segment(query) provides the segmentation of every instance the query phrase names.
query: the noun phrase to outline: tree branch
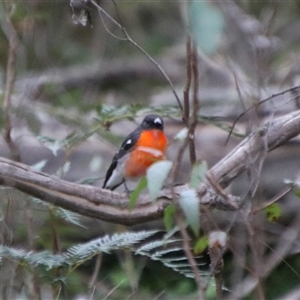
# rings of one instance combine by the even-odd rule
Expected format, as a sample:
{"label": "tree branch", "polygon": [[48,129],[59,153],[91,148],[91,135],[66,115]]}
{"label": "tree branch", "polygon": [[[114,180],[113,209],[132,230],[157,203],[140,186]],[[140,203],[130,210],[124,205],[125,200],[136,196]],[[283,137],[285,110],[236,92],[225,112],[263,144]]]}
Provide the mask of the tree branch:
{"label": "tree branch", "polygon": [[[72,183],[61,180],[56,177],[39,172],[23,164],[17,163],[4,158],[0,158],[0,184],[12,187],[32,196],[37,197],[44,201],[70,210],[85,215],[111,222],[129,225],[145,222],[161,218],[165,207],[170,204],[172,197],[171,189],[163,189],[160,194],[158,200],[153,204],[147,194],[141,195],[136,207],[132,210],[128,209],[128,203],[127,195],[109,191],[94,187]],[[250,167],[255,160],[260,151],[265,150],[272,151],[300,133],[300,110],[264,123],[259,130],[251,134],[246,138],[234,149],[225,157],[213,167],[210,170],[208,175],[216,180],[223,188],[229,185],[232,180],[245,170]],[[199,200],[207,209],[212,207],[225,210],[231,210],[238,209],[239,198],[229,195],[220,194],[214,190],[207,180],[199,186],[198,191]],[[187,184],[174,187],[175,194],[179,194],[184,190],[188,188]]]}

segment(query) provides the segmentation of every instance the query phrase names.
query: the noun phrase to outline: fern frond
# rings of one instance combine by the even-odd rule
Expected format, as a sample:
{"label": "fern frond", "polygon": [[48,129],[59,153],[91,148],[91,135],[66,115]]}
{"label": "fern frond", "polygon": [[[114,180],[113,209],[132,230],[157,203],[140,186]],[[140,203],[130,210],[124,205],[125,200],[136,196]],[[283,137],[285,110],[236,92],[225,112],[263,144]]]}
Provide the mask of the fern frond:
{"label": "fern frond", "polygon": [[83,228],[87,228],[83,225],[82,225],[80,221],[81,215],[77,213],[72,212],[68,210],[64,209],[60,207],[56,207],[56,211],[55,212],[56,216],[57,216],[69,223],[79,226]]}
{"label": "fern frond", "polygon": [[14,260],[18,260],[26,259],[27,256],[31,254],[22,249],[19,249],[11,248],[7,246],[0,246],[0,259],[2,263],[3,258],[8,258]]}
{"label": "fern frond", "polygon": [[59,254],[53,254],[52,252],[45,250],[47,251],[43,251],[35,253],[31,253],[29,259],[28,257],[27,261],[30,265],[34,267],[41,266],[45,266],[47,270],[49,270],[53,268],[60,267],[67,263],[64,256]]}
{"label": "fern frond", "polygon": [[[172,269],[172,270],[181,274],[188,278],[194,278],[194,274],[182,247],[182,239],[169,239],[163,238],[165,239],[153,241],[145,244],[136,249],[135,254],[149,257],[151,260],[160,262],[166,267]],[[207,262],[201,262],[202,256],[195,257],[197,263],[197,267],[207,266]],[[211,272],[206,272],[201,270],[202,277],[211,277]]]}
{"label": "fern frond", "polygon": [[181,252],[183,251],[182,247],[173,247],[175,248],[170,248],[163,250],[156,251],[152,256],[158,259],[159,259],[165,255],[168,254],[173,254],[177,252]]}
{"label": "fern frond", "polygon": [[52,212],[55,216],[60,218],[69,223],[85,228],[86,227],[82,225],[80,221],[81,215],[62,208],[61,207],[57,207],[47,203],[39,199],[34,197],[30,197],[29,199],[33,202],[39,205],[46,207],[46,208],[51,209]]}
{"label": "fern frond", "polygon": [[[151,231],[131,232],[127,232],[110,236],[109,235],[81,244],[70,247],[64,254],[54,254],[49,251],[43,251],[39,252],[27,251],[23,249],[17,249],[6,246],[0,246],[0,263],[3,258],[15,260],[21,263],[24,262],[34,268],[40,266],[44,266],[47,270],[63,266],[76,267],[85,261],[102,252],[109,253],[114,250],[128,248],[137,255],[149,257],[151,260],[161,262],[164,266],[173,270],[189,278],[195,278],[187,258],[182,248],[178,246],[180,239],[165,240],[167,239],[153,241],[145,244],[134,250],[134,245],[143,241],[159,232],[156,229]],[[197,263],[197,267],[201,267],[208,264],[200,262],[201,256],[196,257]],[[207,278],[211,277],[211,272],[201,271],[201,276]]]}
{"label": "fern frond", "polygon": [[20,262],[20,263],[24,262],[34,268],[34,267],[41,266],[45,266],[48,270],[62,265],[65,264],[65,258],[61,255],[52,254],[50,251],[43,251],[35,253],[32,251],[27,251],[23,249],[19,249],[13,248],[6,246],[0,246],[0,262],[2,262],[3,258],[9,259]]}
{"label": "fern frond", "polygon": [[145,252],[149,252],[152,250],[157,249],[157,248],[166,246],[172,243],[179,242],[182,240],[178,239],[171,239],[169,240],[159,240],[153,241],[143,245],[136,250],[136,254],[141,254]]}
{"label": "fern frond", "polygon": [[90,258],[102,252],[108,253],[113,250],[117,250],[125,247],[129,247],[157,233],[157,230],[152,231],[130,232],[119,234],[115,234],[111,236],[107,235],[101,238],[96,239],[87,243],[74,246],[68,249],[65,255],[69,264],[72,264],[80,262]]}

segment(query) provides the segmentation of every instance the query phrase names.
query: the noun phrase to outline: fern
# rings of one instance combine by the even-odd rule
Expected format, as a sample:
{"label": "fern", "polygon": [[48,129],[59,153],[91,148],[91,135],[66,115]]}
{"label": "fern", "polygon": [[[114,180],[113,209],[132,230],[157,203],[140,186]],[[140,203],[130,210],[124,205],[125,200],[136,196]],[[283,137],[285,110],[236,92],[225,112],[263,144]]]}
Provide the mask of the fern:
{"label": "fern", "polygon": [[[135,252],[135,254],[149,257],[152,261],[160,261],[165,267],[170,268],[175,271],[183,275],[188,278],[194,278],[194,273],[193,273],[187,258],[183,250],[181,245],[182,241],[179,239],[164,239],[162,240],[153,241],[140,246]],[[208,263],[199,261],[203,257],[199,256],[196,258],[198,267],[204,267]],[[210,277],[212,272],[207,272],[201,271],[201,275],[205,277]]]}
{"label": "fern", "polygon": [[[21,264],[25,263],[32,268],[42,266],[49,270],[60,267],[69,266],[71,271],[79,265],[100,253],[109,253],[114,250],[129,249],[136,255],[144,256],[148,257],[152,260],[161,262],[164,266],[173,270],[189,278],[194,278],[193,272],[182,248],[180,239],[172,239],[168,240],[164,239],[149,242],[143,245],[136,245],[155,235],[160,231],[153,230],[151,231],[129,232],[119,234],[115,234],[111,236],[107,235],[103,237],[95,239],[91,241],[77,245],[71,247],[61,254],[54,254],[49,251],[43,251],[39,252],[27,251],[23,249],[17,249],[6,246],[0,246],[0,263],[3,258],[14,260]],[[196,257],[198,268],[207,264],[199,261],[202,257]],[[207,277],[212,276],[210,272],[201,271],[201,275]]]}
{"label": "fern", "polygon": [[0,263],[4,258],[17,261],[21,263],[25,262],[30,266],[34,268],[39,266],[43,266],[49,269],[65,266],[76,266],[89,259],[101,252],[110,253],[111,251],[131,247],[135,244],[157,233],[157,231],[143,231],[139,232],[128,232],[120,234],[115,234],[111,236],[107,235],[89,242],[70,247],[64,254],[54,254],[49,251],[36,252],[13,248],[6,246],[0,246]]}
{"label": "fern", "polygon": [[136,254],[142,254],[140,255],[146,254],[150,251],[158,248],[159,247],[166,246],[169,244],[176,242],[180,242],[182,240],[178,239],[172,239],[168,240],[158,240],[153,242],[153,241],[144,245],[140,247],[136,250]]}
{"label": "fern", "polygon": [[30,197],[29,199],[33,202],[37,204],[45,207],[49,209],[51,209],[52,212],[55,216],[60,218],[69,223],[85,228],[80,222],[81,215],[62,208],[61,207],[57,207],[47,203],[39,199],[34,197]]}
{"label": "fern", "polygon": [[74,246],[68,249],[65,255],[67,262],[71,265],[88,259],[102,252],[108,253],[113,250],[117,250],[125,247],[129,247],[157,233],[157,231],[143,231],[135,233],[129,232],[119,234],[115,234],[111,237],[107,235],[101,238],[82,244]]}
{"label": "fern", "polygon": [[0,263],[4,258],[12,260],[17,261],[22,264],[23,263],[27,264],[33,268],[40,266],[45,266],[48,270],[57,267],[61,266],[65,264],[65,260],[63,256],[58,254],[53,254],[49,251],[43,251],[35,253],[32,251],[27,251],[23,249],[17,249],[6,246],[0,246]]}

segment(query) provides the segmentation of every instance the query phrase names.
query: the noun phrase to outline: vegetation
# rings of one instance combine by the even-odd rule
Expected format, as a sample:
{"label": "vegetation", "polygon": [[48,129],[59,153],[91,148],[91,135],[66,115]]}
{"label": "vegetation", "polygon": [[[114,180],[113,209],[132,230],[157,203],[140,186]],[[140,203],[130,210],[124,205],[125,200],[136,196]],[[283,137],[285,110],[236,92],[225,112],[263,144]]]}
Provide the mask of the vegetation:
{"label": "vegetation", "polygon": [[[300,7],[298,1],[156,1],[97,1],[93,0],[49,1],[25,1],[5,0],[0,5],[0,124],[1,128],[0,159],[0,241],[0,299],[293,299],[300,298],[300,267],[298,238],[300,229],[299,180],[299,138],[300,128],[298,59]],[[100,188],[113,154],[127,134],[135,128],[142,116],[154,112],[163,116],[169,141],[167,159],[152,166],[140,182],[134,185],[130,197],[120,188],[114,193]]]}

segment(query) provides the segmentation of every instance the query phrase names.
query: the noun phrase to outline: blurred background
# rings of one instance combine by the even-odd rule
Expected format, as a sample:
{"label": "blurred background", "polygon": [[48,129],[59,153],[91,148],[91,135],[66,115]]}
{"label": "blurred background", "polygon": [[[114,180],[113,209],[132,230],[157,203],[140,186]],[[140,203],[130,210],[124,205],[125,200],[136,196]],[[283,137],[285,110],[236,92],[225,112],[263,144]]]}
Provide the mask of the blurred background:
{"label": "blurred background", "polygon": [[[10,105],[11,135],[22,162],[69,181],[101,186],[111,159],[126,135],[133,130],[147,113],[156,112],[164,116],[166,133],[170,141],[167,158],[174,159],[181,144],[173,139],[177,132],[184,127],[176,100],[166,79],[149,58],[126,37],[126,33],[157,62],[170,78],[181,101],[186,81],[186,44],[188,35],[192,36],[198,46],[199,96],[201,106],[198,126],[196,130],[196,143],[198,159],[207,161],[210,168],[234,148],[246,135],[255,130],[265,121],[299,109],[299,89],[283,92],[299,84],[300,64],[299,56],[300,38],[300,1],[295,1],[161,1],[98,1],[97,3],[109,16],[100,13],[91,2],[85,5],[80,1],[49,1],[24,1],[4,0],[0,10],[0,99],[3,104],[8,75],[9,39],[13,33],[17,41],[13,68],[15,76]],[[129,251],[104,255],[92,299],[197,299],[195,282],[156,262],[133,256]],[[1,193],[1,242],[5,245],[35,250],[53,249],[53,222],[48,208],[20,193],[3,189]],[[299,172],[299,138],[295,138],[284,146],[253,162],[249,160],[250,171],[235,180],[229,191],[245,199],[250,198],[253,206],[273,197],[285,187],[284,179],[296,180]],[[232,213],[216,211],[213,215],[219,227],[230,231],[230,249],[225,255],[225,286],[231,290],[246,277],[253,254],[248,248],[248,238],[242,218]],[[84,228],[57,217],[55,221],[55,235],[59,241],[59,250],[63,251],[73,245],[105,234],[140,229],[164,228],[163,222],[152,222],[129,228],[84,217],[79,219]],[[259,237],[256,242],[261,255],[271,252],[276,240],[280,239],[294,217],[298,217],[299,197],[290,193],[279,201],[279,213],[275,222],[270,222],[263,213],[254,216],[255,230]],[[296,242],[264,281],[266,299],[290,299],[280,297],[299,288],[300,269],[299,246]],[[7,262],[0,271],[2,299],[17,299],[21,295],[30,299],[24,278],[32,278],[23,270],[24,276],[18,275],[20,268],[17,263]],[[90,291],[87,287],[93,273],[95,261],[91,259],[67,277],[64,298],[69,299],[89,299]],[[2,104],[0,118],[1,132],[0,155],[12,159],[11,150],[4,135],[7,129],[6,112]],[[187,183],[190,177],[190,166],[187,153],[177,183]],[[228,141],[229,129],[242,112],[253,107],[240,119]],[[37,281],[48,298],[48,285],[52,278]],[[256,293],[249,293],[244,299],[258,299]],[[126,32],[115,23],[111,18],[123,26]],[[259,102],[273,95],[269,101]],[[215,299],[213,293],[208,298]]]}

